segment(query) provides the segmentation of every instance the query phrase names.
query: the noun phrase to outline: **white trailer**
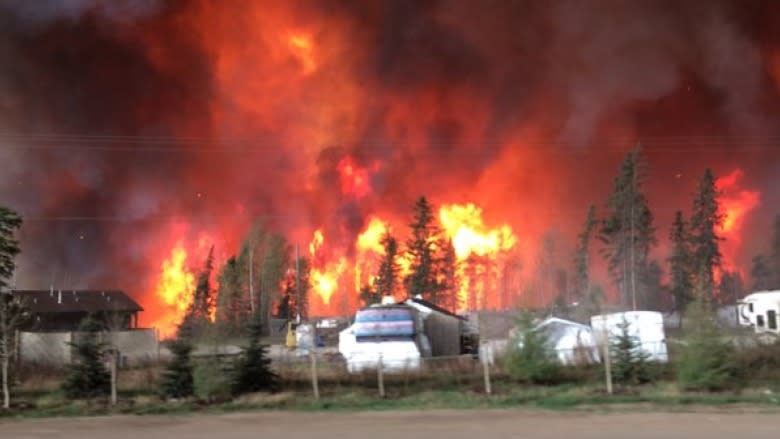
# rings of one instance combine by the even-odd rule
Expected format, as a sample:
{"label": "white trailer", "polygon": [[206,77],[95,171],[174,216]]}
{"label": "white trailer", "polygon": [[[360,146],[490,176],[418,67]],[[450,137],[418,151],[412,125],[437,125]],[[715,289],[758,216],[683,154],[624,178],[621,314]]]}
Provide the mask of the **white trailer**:
{"label": "white trailer", "polygon": [[780,333],[780,323],[778,320],[778,314],[780,314],[780,291],[761,291],[750,294],[738,302],[737,313],[738,311],[738,321],[741,326],[753,327],[756,333]]}
{"label": "white trailer", "polygon": [[612,343],[621,333],[621,326],[624,322],[628,322],[628,331],[630,335],[637,338],[643,351],[649,355],[648,360],[667,363],[668,357],[662,313],[650,311],[631,311],[620,313],[592,316],[590,321],[594,336],[599,340],[599,344],[603,343],[606,336]]}

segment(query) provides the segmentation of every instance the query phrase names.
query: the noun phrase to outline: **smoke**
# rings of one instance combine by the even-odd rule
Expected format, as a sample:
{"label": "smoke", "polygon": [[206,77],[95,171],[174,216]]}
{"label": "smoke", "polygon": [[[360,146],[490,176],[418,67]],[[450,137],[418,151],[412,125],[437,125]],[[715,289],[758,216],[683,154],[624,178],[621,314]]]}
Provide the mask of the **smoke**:
{"label": "smoke", "polygon": [[[511,223],[531,255],[546,230],[556,228],[573,237],[589,204],[602,204],[622,153],[642,139],[650,160],[649,191],[662,231],[675,209],[687,207],[695,182],[706,165],[726,174],[736,166],[745,167],[746,183],[776,201],[777,154],[767,147],[748,157],[739,154],[745,136],[777,136],[778,90],[772,79],[780,41],[769,18],[780,12],[774,3],[761,3],[742,13],[737,2],[507,1],[463,2],[422,1],[364,2],[143,1],[3,1],[0,14],[0,131],[0,160],[7,165],[0,176],[0,201],[20,210],[27,219],[19,281],[36,288],[52,282],[146,290],[160,258],[175,239],[196,239],[205,231],[229,253],[256,216],[301,242],[320,226],[330,241],[348,249],[371,215],[379,214],[403,225],[413,198],[426,193],[437,203],[474,201],[484,207],[488,220]],[[344,193],[337,166],[348,155],[368,176],[369,194]],[[700,136],[717,136],[720,142],[702,141]]]}

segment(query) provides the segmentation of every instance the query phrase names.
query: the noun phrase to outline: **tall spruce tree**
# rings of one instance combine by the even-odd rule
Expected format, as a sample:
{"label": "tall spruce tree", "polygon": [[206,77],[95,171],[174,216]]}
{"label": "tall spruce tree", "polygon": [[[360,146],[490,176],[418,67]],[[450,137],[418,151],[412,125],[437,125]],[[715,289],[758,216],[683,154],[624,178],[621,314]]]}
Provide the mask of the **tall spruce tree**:
{"label": "tall spruce tree", "polygon": [[263,316],[261,320],[265,326],[265,334],[270,333],[270,320],[272,304],[277,300],[280,292],[280,286],[287,270],[290,266],[291,256],[291,249],[282,235],[275,234],[264,234],[258,244],[255,260],[258,265],[255,277],[259,284],[259,288],[254,290],[259,292],[258,311]]}
{"label": "tall spruce tree", "polygon": [[192,321],[194,331],[198,333],[209,324],[215,305],[214,290],[211,283],[211,275],[213,270],[214,248],[212,245],[206,259],[203,270],[199,273],[193,299],[188,314]]}
{"label": "tall spruce tree", "polygon": [[382,236],[381,243],[384,249],[384,253],[379,267],[379,271],[375,279],[375,288],[376,292],[380,297],[389,296],[394,296],[397,290],[400,270],[398,263],[398,244],[396,239],[388,232]]}
{"label": "tall spruce tree", "polygon": [[719,206],[720,192],[716,186],[716,180],[711,170],[706,169],[698,187],[693,203],[692,215],[690,219],[692,267],[696,289],[706,296],[707,301],[713,299],[715,292],[715,272],[721,265],[721,254],[719,244],[722,239],[718,234],[718,227],[723,223],[723,216],[720,211]]}
{"label": "tall spruce tree", "polygon": [[675,310],[681,314],[685,311],[689,303],[694,299],[692,279],[693,278],[692,267],[692,258],[690,246],[690,238],[686,222],[681,211],[676,211],[674,221],[670,233],[670,240],[672,245],[671,254],[667,260],[670,267],[670,291],[673,297]]}
{"label": "tall spruce tree", "polygon": [[415,202],[413,222],[410,224],[411,236],[407,242],[407,247],[406,251],[411,261],[410,274],[405,278],[404,285],[410,297],[420,296],[434,303],[438,303],[440,287],[437,277],[436,269],[437,253],[436,245],[439,235],[439,231],[436,225],[432,207],[423,195]]}
{"label": "tall spruce tree", "polygon": [[13,353],[13,341],[16,330],[27,317],[27,310],[23,303],[16,297],[6,290],[15,270],[15,258],[20,252],[19,244],[15,234],[22,225],[22,219],[17,213],[10,209],[0,206],[0,366],[3,394],[3,407],[7,409],[10,407],[10,389],[9,378],[10,360]]}
{"label": "tall spruce tree", "polygon": [[771,276],[772,282],[771,289],[780,289],[780,215],[776,215],[773,226],[773,230],[772,245],[770,257],[769,267],[772,274]]}
{"label": "tall spruce tree", "polygon": [[765,291],[774,289],[775,284],[774,279],[774,274],[771,269],[769,259],[766,255],[758,255],[753,258],[752,263],[751,276],[753,280],[752,287],[752,291]]}
{"label": "tall spruce tree", "polygon": [[587,300],[590,287],[590,246],[594,229],[597,224],[596,213],[596,206],[590,205],[582,231],[578,236],[574,262],[575,267],[574,290],[574,294],[576,299],[581,302]]}
{"label": "tall spruce tree", "polygon": [[610,213],[602,222],[600,230],[600,239],[604,243],[603,254],[607,260],[609,271],[620,293],[621,304],[636,310],[647,293],[641,282],[642,273],[646,270],[650,250],[656,243],[653,224],[653,216],[642,188],[644,181],[644,161],[639,146],[627,154],[614,181],[614,188],[607,204]]}
{"label": "tall spruce tree", "polygon": [[[439,305],[455,313],[462,304],[459,303],[457,277],[458,264],[456,251],[451,239],[443,238],[440,245],[442,254],[439,265],[439,274],[440,292],[439,290],[440,301]],[[506,285],[502,286],[502,305],[507,301],[504,297],[505,293]],[[500,281],[505,282],[504,277]]]}
{"label": "tall spruce tree", "polygon": [[249,319],[251,315],[251,307],[248,289],[248,249],[245,245],[238,257],[233,256],[228,259],[220,271],[218,278],[218,287],[216,317],[217,324],[230,335],[238,334],[243,326]]}

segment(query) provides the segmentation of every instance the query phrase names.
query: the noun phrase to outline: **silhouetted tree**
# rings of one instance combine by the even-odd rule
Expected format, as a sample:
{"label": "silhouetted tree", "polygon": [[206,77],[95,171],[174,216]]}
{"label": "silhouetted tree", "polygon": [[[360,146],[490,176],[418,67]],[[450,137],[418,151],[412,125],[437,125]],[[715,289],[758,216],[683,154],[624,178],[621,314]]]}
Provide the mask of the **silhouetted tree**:
{"label": "silhouetted tree", "polygon": [[276,391],[279,387],[279,381],[278,376],[270,369],[271,361],[267,353],[267,346],[260,343],[264,328],[260,315],[256,315],[248,326],[248,345],[243,351],[236,365],[233,383],[233,393],[237,395],[247,393],[262,391]]}
{"label": "silhouetted tree", "polygon": [[9,377],[10,359],[13,354],[13,339],[17,329],[27,317],[27,309],[21,301],[6,291],[15,270],[15,258],[20,252],[19,244],[15,234],[22,225],[22,219],[17,213],[10,209],[0,206],[0,368],[3,393],[3,407],[7,409],[10,407],[10,390]]}
{"label": "silhouetted tree", "polygon": [[621,304],[636,309],[643,295],[640,277],[648,262],[649,251],[656,243],[653,224],[653,216],[649,208],[648,201],[642,190],[644,179],[644,161],[639,147],[627,154],[620,167],[620,171],[614,182],[614,188],[607,204],[609,211],[607,218],[603,220],[600,231],[600,239],[604,244],[603,253],[607,261],[610,273],[620,292]]}
{"label": "silhouetted tree", "polygon": [[411,236],[407,243],[406,251],[411,261],[410,273],[404,281],[408,295],[414,297],[419,295],[425,299],[438,304],[437,293],[441,290],[436,275],[436,245],[438,241],[439,231],[436,225],[432,207],[425,197],[420,197],[415,204],[413,221],[410,225],[411,229]]}
{"label": "silhouetted tree", "polygon": [[670,292],[673,297],[675,310],[681,314],[684,312],[690,302],[694,299],[692,281],[693,277],[692,268],[691,241],[687,226],[681,211],[676,211],[670,234],[670,239],[672,246],[671,254],[667,260],[670,267]]}
{"label": "silhouetted tree", "polygon": [[691,233],[690,238],[691,244],[692,268],[694,275],[695,287],[709,300],[714,297],[715,283],[715,270],[721,267],[721,255],[719,243],[722,239],[718,234],[717,230],[724,220],[719,208],[720,191],[716,188],[716,181],[711,170],[707,168],[700,182],[697,193],[694,199],[690,227]]}

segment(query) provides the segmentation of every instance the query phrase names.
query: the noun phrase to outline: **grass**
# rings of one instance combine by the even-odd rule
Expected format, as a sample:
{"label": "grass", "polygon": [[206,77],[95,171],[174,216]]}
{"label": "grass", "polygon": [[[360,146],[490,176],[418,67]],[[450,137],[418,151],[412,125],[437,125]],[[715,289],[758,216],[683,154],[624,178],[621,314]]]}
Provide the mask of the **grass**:
{"label": "grass", "polygon": [[28,394],[22,393],[17,398],[32,403],[29,408],[0,411],[0,418],[24,418],[90,416],[118,414],[145,415],[184,415],[194,413],[223,413],[254,410],[284,410],[314,412],[321,411],[345,412],[389,410],[488,409],[528,408],[550,410],[642,410],[650,408],[654,410],[699,410],[703,407],[715,408],[719,407],[748,406],[768,410],[780,410],[780,398],[765,390],[757,389],[736,394],[701,394],[681,393],[672,385],[659,385],[642,387],[632,394],[606,395],[598,386],[584,385],[567,385],[546,387],[509,385],[500,382],[491,396],[476,392],[459,390],[435,390],[406,394],[389,389],[387,398],[379,398],[374,389],[358,388],[324,389],[321,400],[314,400],[308,392],[287,392],[276,394],[257,394],[244,396],[230,402],[209,405],[193,400],[170,402],[161,401],[153,394],[135,394],[124,392],[120,393],[120,403],[114,407],[108,405],[106,401],[68,401],[58,392]]}

